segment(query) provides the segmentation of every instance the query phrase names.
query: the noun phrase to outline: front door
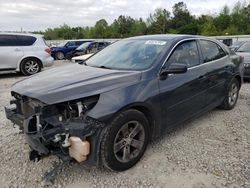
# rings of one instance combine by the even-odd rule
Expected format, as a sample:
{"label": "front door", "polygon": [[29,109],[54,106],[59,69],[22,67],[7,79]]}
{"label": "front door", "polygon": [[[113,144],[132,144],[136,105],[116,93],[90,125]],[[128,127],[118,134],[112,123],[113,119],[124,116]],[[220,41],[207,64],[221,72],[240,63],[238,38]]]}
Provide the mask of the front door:
{"label": "front door", "polygon": [[194,115],[206,106],[205,92],[208,84],[207,80],[205,76],[206,72],[200,64],[201,59],[199,53],[197,42],[196,40],[190,40],[181,43],[176,47],[165,65],[163,65],[167,67],[173,63],[177,63],[186,64],[188,68],[187,73],[169,75],[165,80],[159,80],[159,84],[161,100],[162,116],[162,121],[164,127],[168,126],[173,125],[190,117]]}

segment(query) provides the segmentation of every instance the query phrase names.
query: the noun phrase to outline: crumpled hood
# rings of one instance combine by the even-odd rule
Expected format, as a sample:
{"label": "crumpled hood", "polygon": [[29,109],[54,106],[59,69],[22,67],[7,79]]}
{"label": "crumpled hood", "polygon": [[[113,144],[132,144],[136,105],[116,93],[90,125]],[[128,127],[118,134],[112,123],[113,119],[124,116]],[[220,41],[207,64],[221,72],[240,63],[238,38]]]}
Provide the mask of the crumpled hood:
{"label": "crumpled hood", "polygon": [[117,88],[122,87],[133,84],[139,81],[141,77],[141,73],[134,71],[122,71],[106,69],[98,68],[76,64],[73,64],[48,70],[27,78],[14,84],[11,90],[21,95],[22,95],[37,99],[47,104],[53,104],[57,103],[76,99],[94,95],[109,91]]}

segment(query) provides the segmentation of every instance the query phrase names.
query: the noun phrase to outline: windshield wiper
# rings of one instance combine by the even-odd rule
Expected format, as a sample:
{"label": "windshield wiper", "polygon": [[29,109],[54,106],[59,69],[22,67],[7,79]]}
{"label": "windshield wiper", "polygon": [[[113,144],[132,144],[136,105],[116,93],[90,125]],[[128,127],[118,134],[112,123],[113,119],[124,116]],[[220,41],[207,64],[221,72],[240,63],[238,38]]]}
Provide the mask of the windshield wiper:
{"label": "windshield wiper", "polygon": [[110,67],[102,66],[98,66],[97,68],[110,69],[112,69]]}
{"label": "windshield wiper", "polygon": [[77,63],[83,65],[88,66],[86,62],[84,60]]}

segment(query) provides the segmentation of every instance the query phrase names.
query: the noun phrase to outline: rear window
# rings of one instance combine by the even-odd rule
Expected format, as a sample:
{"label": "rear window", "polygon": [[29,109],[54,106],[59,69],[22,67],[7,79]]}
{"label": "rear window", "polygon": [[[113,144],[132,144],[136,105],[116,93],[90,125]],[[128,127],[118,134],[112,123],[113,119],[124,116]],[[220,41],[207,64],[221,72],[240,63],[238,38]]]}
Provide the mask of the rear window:
{"label": "rear window", "polygon": [[19,45],[20,46],[30,46],[34,44],[36,40],[36,38],[32,36],[22,36],[21,35],[17,36],[17,37]]}
{"label": "rear window", "polygon": [[14,35],[0,35],[0,46],[18,46],[18,42],[16,36]]}

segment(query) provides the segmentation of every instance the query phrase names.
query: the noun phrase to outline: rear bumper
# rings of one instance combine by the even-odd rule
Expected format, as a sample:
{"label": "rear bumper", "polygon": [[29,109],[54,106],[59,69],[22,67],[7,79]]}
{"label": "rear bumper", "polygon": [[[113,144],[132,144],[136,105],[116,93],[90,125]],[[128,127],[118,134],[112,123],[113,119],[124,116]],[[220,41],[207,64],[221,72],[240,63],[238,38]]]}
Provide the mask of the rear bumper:
{"label": "rear bumper", "polygon": [[48,57],[44,59],[43,58],[42,64],[43,62],[43,67],[45,67],[52,66],[54,61],[53,57],[50,56]]}

